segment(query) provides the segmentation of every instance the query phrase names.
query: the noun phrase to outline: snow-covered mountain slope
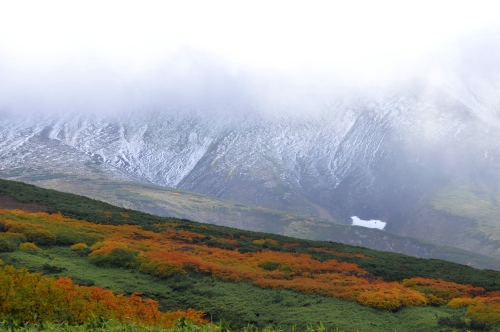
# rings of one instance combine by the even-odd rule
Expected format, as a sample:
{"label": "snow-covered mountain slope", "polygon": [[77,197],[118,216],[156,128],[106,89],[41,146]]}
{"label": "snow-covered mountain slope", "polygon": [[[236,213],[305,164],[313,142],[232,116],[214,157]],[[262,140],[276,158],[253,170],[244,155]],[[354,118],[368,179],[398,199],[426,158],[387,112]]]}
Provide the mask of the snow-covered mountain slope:
{"label": "snow-covered mountain slope", "polygon": [[97,116],[70,114],[63,116],[35,116],[27,117],[3,116],[0,120],[0,172],[3,177],[18,177],[28,168],[48,173],[86,173],[98,164],[101,177],[139,181],[183,189],[221,198],[348,223],[353,216],[387,222],[386,230],[490,254],[499,248],[495,241],[485,244],[481,237],[471,237],[469,231],[475,227],[475,220],[443,212],[436,216],[428,199],[435,190],[455,181],[470,180],[500,188],[500,130],[495,126],[487,123],[462,102],[445,91],[423,82],[411,82],[369,97],[361,95],[346,97],[310,115],[288,113],[268,114],[249,112],[172,110],[161,112],[138,112],[112,116]]}

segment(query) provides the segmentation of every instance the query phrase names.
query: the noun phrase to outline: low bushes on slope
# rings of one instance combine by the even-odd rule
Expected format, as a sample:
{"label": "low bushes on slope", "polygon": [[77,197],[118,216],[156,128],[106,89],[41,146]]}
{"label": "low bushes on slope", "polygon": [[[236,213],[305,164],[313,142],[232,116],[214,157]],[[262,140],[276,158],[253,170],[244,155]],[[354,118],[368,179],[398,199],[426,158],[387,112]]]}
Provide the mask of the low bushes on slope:
{"label": "low bushes on slope", "polygon": [[[159,217],[137,211],[121,208],[99,201],[80,196],[37,187],[28,184],[0,179],[0,196],[5,195],[13,198],[18,201],[44,205],[49,213],[59,213],[63,216],[99,224],[122,225],[140,225],[142,229],[158,232],[167,227],[194,232],[203,236],[192,239],[213,247],[230,250],[235,248],[242,253],[266,250],[303,253],[321,261],[331,259],[353,263],[388,282],[401,280],[414,277],[437,278],[456,283],[477,285],[489,290],[500,289],[500,275],[497,271],[487,270],[480,270],[467,266],[435,259],[421,259],[400,254],[379,251],[337,243],[303,240],[277,235],[260,233],[219,226],[205,224],[182,219]],[[70,245],[77,243],[78,239],[73,235],[61,230],[56,235],[56,244]],[[371,260],[362,259],[355,255],[336,255],[331,252],[341,252],[369,256]],[[90,238],[81,242],[94,242],[100,240],[89,234]],[[255,242],[267,239],[275,241],[276,245],[269,241],[261,243]],[[327,251],[318,251],[313,248],[327,249]],[[231,241],[237,239],[237,245]]]}
{"label": "low bushes on slope", "polygon": [[[92,244],[89,261],[100,267],[123,267],[136,268],[143,272],[164,278],[177,274],[196,272],[232,282],[249,282],[264,288],[281,289],[288,289],[309,294],[319,294],[354,301],[374,308],[392,311],[404,307],[444,304],[458,298],[477,298],[480,303],[485,303],[485,309],[480,310],[477,304],[475,311],[496,310],[495,293],[489,292],[482,287],[420,277],[388,282],[364,269],[357,264],[334,259],[318,260],[312,255],[296,251],[286,252],[270,250],[276,248],[299,248],[300,244],[292,246],[282,246],[276,239],[243,239],[257,246],[271,245],[264,249],[242,253],[238,250],[239,239],[211,237],[209,244],[221,243],[235,249],[223,249],[209,245],[205,242],[205,235],[176,228],[173,224],[156,225],[162,232],[155,232],[144,230],[138,226],[127,225],[121,226],[92,224],[83,221],[66,218],[59,214],[31,213],[15,210],[0,210],[2,229],[11,233],[16,232],[27,237],[23,232],[56,234],[62,230],[69,233],[75,232],[75,241],[82,243],[90,238],[89,234],[104,240]],[[308,248],[315,252],[325,253],[340,258],[355,258],[359,261],[374,262],[373,258],[362,254],[343,252],[319,248]],[[488,302],[481,302],[480,298],[489,298]]]}
{"label": "low bushes on slope", "polygon": [[176,320],[183,317],[190,322],[203,323],[203,312],[192,310],[162,313],[158,309],[157,301],[141,298],[138,293],[130,296],[114,295],[111,291],[95,287],[88,287],[75,285],[70,278],[62,278],[56,279],[29,272],[25,269],[16,269],[11,266],[5,266],[0,260],[0,317],[2,317],[29,323],[34,323],[40,320],[56,322],[67,322],[71,324],[82,324],[94,317],[103,317],[115,319],[119,321],[144,325],[170,327],[174,326]]}

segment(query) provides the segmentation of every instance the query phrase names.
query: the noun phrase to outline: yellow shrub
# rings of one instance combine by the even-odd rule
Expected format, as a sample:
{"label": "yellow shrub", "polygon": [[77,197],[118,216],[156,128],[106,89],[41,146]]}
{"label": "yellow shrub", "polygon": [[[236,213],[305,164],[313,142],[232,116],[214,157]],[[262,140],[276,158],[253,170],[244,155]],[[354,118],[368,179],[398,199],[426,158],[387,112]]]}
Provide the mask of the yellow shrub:
{"label": "yellow shrub", "polygon": [[410,307],[411,306],[423,306],[427,305],[427,301],[424,295],[416,291],[394,287],[386,287],[391,285],[389,284],[377,290],[368,290],[363,292],[358,296],[357,300],[360,304],[374,308],[390,311],[392,311],[404,306]]}
{"label": "yellow shrub", "polygon": [[485,322],[490,323],[500,322],[500,298],[495,298],[491,299],[487,298],[478,298],[475,304],[469,306],[465,314],[468,318]]}
{"label": "yellow shrub", "polygon": [[105,241],[100,241],[91,246],[91,250],[94,252],[98,251],[103,248],[107,247],[120,248],[127,249],[127,244],[122,242],[110,241]]}
{"label": "yellow shrub", "polygon": [[266,238],[264,239],[262,239],[254,240],[253,243],[259,245],[264,245],[266,243],[273,245],[279,245],[279,242],[275,240]]}
{"label": "yellow shrub", "polygon": [[89,247],[84,243],[79,243],[72,245],[71,248],[72,251],[81,251],[86,249]]}
{"label": "yellow shrub", "polygon": [[471,298],[455,298],[450,301],[449,301],[447,305],[452,308],[455,309],[463,307],[467,307],[467,306],[476,304],[476,300],[475,300]]}
{"label": "yellow shrub", "polygon": [[38,251],[42,250],[33,243],[31,242],[26,242],[21,244],[20,243],[19,249],[23,251],[33,251],[31,252]]}

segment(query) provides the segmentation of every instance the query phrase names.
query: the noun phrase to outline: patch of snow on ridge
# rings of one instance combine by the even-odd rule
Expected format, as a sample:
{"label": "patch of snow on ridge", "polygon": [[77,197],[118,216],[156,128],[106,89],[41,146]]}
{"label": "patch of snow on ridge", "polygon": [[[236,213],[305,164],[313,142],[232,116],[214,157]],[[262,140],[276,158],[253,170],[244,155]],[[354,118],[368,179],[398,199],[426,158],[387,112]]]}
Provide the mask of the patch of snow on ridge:
{"label": "patch of snow on ridge", "polygon": [[387,223],[380,220],[362,220],[356,216],[351,216],[352,221],[352,225],[359,226],[361,226],[371,228],[384,229]]}

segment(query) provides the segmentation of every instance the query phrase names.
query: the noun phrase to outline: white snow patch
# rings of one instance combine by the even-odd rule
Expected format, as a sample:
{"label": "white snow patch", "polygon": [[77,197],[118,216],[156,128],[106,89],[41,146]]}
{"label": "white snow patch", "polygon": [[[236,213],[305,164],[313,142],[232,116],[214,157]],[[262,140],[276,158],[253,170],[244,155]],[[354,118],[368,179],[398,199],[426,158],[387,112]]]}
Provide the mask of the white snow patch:
{"label": "white snow patch", "polygon": [[381,229],[382,230],[386,226],[386,222],[384,222],[380,220],[362,220],[356,216],[351,216],[352,221],[352,225],[358,226],[362,226],[364,227]]}

